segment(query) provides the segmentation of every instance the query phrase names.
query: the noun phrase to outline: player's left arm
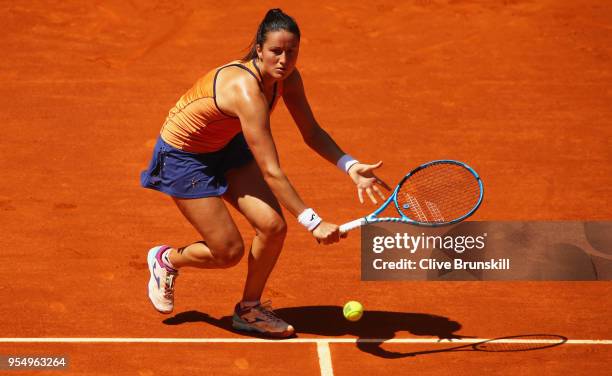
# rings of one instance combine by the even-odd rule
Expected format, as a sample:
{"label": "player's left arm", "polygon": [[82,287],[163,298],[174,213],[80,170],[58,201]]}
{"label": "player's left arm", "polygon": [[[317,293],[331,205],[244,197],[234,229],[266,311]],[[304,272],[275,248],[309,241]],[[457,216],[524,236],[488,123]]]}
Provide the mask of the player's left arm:
{"label": "player's left arm", "polygon": [[[283,92],[283,99],[288,109],[300,131],[305,143],[322,157],[334,165],[346,154],[323,128],[316,121],[306,97],[302,79],[297,67],[284,81]],[[348,174],[356,185],[360,202],[363,203],[363,191],[367,193],[373,203],[377,203],[374,192],[384,199],[384,195],[378,186],[379,185],[390,191],[389,186],[374,174],[374,170],[382,166],[382,160],[374,164],[356,163],[349,168]]]}

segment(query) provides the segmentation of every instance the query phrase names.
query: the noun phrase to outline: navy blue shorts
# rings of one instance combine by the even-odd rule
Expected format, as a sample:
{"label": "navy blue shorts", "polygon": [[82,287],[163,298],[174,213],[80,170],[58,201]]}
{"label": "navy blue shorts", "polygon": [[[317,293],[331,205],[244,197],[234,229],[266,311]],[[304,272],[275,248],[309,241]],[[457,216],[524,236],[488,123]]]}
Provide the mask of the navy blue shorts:
{"label": "navy blue shorts", "polygon": [[229,186],[224,176],[228,170],[245,165],[254,159],[242,133],[238,133],[223,149],[215,152],[198,154],[179,150],[168,144],[159,137],[155,146],[152,159],[148,168],[141,173],[141,183],[143,187],[156,190],[177,198],[201,198],[215,196],[222,196]]}

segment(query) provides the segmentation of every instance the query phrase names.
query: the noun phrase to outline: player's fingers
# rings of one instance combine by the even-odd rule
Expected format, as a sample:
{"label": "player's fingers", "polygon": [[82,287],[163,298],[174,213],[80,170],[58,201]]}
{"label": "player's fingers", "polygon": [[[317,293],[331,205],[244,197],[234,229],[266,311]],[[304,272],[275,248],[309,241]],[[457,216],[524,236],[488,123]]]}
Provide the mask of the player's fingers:
{"label": "player's fingers", "polygon": [[384,200],[385,198],[384,194],[382,192],[377,186],[373,186],[373,190]]}
{"label": "player's fingers", "polygon": [[378,162],[374,164],[370,165],[369,166],[371,170],[380,168],[382,166],[383,162],[381,161]]}
{"label": "player's fingers", "polygon": [[367,187],[366,192],[373,203],[376,204],[377,202],[377,201],[373,193],[372,194],[372,189],[368,188]]}
{"label": "player's fingers", "polygon": [[338,231],[333,234],[333,243],[336,243],[340,241],[340,233]]}
{"label": "player's fingers", "polygon": [[324,244],[328,245],[333,243],[334,242],[333,240],[334,232],[332,231],[328,231],[325,235],[324,240]]}
{"label": "player's fingers", "polygon": [[339,234],[336,230],[335,232],[332,232],[328,238],[329,242],[328,244],[333,244],[338,242],[339,240]]}
{"label": "player's fingers", "polygon": [[366,166],[362,168],[362,173],[367,173],[372,174],[372,171],[378,168],[382,165],[382,161],[377,162],[379,163],[373,164],[367,164],[363,166]]}
{"label": "player's fingers", "polygon": [[362,204],[364,203],[363,196],[363,192],[362,188],[358,188],[358,195],[360,203]]}
{"label": "player's fingers", "polygon": [[385,182],[376,176],[375,177],[375,182],[384,188],[389,191],[391,190],[391,187]]}

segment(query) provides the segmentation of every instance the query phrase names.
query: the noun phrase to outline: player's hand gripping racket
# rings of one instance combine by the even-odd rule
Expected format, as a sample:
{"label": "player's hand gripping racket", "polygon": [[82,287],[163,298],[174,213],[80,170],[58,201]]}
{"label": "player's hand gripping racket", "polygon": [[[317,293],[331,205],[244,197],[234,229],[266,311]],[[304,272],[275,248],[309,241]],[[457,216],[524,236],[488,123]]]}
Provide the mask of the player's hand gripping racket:
{"label": "player's hand gripping racket", "polygon": [[[385,222],[396,222],[427,226],[441,226],[459,222],[471,216],[478,208],[482,202],[484,190],[481,179],[473,169],[464,163],[451,160],[438,160],[423,164],[410,172],[404,177],[394,190],[391,196],[374,212],[368,216],[340,225],[340,232],[345,233],[368,223]],[[378,217],[393,201],[398,213],[399,217]]]}

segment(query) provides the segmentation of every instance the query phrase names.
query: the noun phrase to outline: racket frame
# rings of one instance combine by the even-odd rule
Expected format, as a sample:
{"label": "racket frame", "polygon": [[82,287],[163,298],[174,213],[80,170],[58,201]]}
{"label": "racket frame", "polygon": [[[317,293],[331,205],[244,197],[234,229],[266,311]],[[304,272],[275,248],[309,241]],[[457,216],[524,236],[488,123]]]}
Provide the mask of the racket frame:
{"label": "racket frame", "polygon": [[[460,222],[471,216],[480,206],[482,202],[484,194],[484,187],[481,179],[477,172],[465,163],[454,160],[442,159],[444,160],[436,160],[425,163],[415,168],[402,178],[395,188],[391,196],[375,211],[367,216],[344,224],[340,226],[340,232],[344,233],[361,226],[372,223],[389,222],[402,223],[406,223],[419,226],[432,227],[444,226]],[[475,178],[479,185],[480,194],[478,201],[470,211],[464,215],[451,221],[426,223],[424,222],[419,222],[409,218],[404,214],[397,201],[397,195],[402,185],[406,180],[419,171],[429,166],[442,163],[448,163],[457,165],[467,169]],[[393,202],[398,213],[402,217],[385,217],[379,218],[378,215],[386,209],[391,202]]]}

